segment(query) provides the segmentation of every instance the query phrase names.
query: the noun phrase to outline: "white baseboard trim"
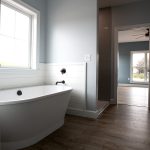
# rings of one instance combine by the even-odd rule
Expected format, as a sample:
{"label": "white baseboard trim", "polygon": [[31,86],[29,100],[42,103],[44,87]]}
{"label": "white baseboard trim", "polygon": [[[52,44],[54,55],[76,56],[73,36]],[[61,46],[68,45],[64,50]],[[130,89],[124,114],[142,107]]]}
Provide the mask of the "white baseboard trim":
{"label": "white baseboard trim", "polygon": [[84,117],[97,119],[96,118],[98,117],[99,112],[97,110],[95,111],[86,110],[82,110],[74,108],[68,108],[67,113],[67,114],[72,115]]}
{"label": "white baseboard trim", "polygon": [[148,88],[149,85],[147,84],[118,84],[119,87],[143,87]]}
{"label": "white baseboard trim", "polygon": [[68,108],[67,110],[67,114],[72,115],[83,117],[97,119],[99,115],[103,113],[103,111],[110,105],[108,104],[106,105],[104,105],[106,106],[98,110],[94,111],[86,110],[82,110],[74,108]]}

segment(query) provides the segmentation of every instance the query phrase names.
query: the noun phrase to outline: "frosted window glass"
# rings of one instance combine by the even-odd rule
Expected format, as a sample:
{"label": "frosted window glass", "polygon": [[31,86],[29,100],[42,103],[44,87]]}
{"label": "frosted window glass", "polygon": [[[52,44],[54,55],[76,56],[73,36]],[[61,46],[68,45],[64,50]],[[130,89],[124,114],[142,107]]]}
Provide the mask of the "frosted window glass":
{"label": "frosted window glass", "polygon": [[16,19],[15,34],[15,38],[26,40],[28,40],[29,36],[30,26],[30,21],[29,17],[26,16],[20,13],[16,12]]}
{"label": "frosted window glass", "polygon": [[15,26],[15,11],[3,5],[1,5],[1,33],[7,36],[11,36],[12,37],[14,36]]}
{"label": "frosted window glass", "polygon": [[24,68],[29,68],[31,64],[30,63],[30,57],[31,49],[30,45],[31,37],[31,17],[24,14],[8,6],[8,7],[2,4],[1,11],[1,21],[0,40],[0,63],[1,67],[5,67]]}

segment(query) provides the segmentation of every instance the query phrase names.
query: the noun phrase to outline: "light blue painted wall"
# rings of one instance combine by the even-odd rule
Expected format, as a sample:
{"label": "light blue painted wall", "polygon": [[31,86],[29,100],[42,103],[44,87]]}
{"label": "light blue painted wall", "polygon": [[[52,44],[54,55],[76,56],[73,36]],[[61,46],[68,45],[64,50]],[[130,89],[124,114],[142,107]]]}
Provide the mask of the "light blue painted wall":
{"label": "light blue painted wall", "polygon": [[130,65],[131,59],[130,55],[131,57],[130,52],[133,51],[137,51],[148,50],[149,48],[149,42],[145,42],[147,41],[143,42],[136,42],[124,43],[120,43],[119,46],[119,63],[118,82],[120,83],[127,84],[131,82],[127,79],[130,78]]}
{"label": "light blue painted wall", "polygon": [[48,13],[47,11],[48,16],[47,21],[47,41],[46,62],[51,63],[74,63],[83,62],[84,60],[84,55],[87,54],[91,54],[92,58],[91,62],[88,62],[87,67],[87,109],[92,110],[96,110],[96,98],[97,100],[96,91],[96,62],[97,40],[97,0],[48,0],[47,7]]}
{"label": "light blue painted wall", "polygon": [[41,58],[39,58],[41,63],[47,62],[46,61],[46,56],[45,58],[46,54],[46,41],[45,43],[46,39],[46,0],[21,0],[24,2],[28,4],[36,9],[40,11],[40,53],[39,57]]}

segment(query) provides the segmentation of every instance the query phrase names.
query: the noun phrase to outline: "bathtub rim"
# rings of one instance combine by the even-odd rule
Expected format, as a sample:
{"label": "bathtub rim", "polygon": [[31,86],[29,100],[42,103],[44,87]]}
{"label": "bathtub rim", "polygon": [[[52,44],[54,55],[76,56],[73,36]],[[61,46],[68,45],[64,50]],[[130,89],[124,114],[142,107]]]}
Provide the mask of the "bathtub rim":
{"label": "bathtub rim", "polygon": [[[18,104],[29,103],[34,101],[43,99],[48,97],[52,97],[58,95],[70,92],[73,90],[72,87],[68,86],[65,87],[69,88],[63,91],[59,91],[59,92],[47,95],[45,95],[37,97],[27,99],[21,100],[16,100],[4,101],[0,101],[0,106],[13,105]],[[15,90],[23,89],[35,87],[48,86],[55,86],[57,85],[37,85],[39,86],[35,86],[21,87],[8,89],[0,90],[0,91]],[[59,85],[56,86],[60,86],[61,85]]]}

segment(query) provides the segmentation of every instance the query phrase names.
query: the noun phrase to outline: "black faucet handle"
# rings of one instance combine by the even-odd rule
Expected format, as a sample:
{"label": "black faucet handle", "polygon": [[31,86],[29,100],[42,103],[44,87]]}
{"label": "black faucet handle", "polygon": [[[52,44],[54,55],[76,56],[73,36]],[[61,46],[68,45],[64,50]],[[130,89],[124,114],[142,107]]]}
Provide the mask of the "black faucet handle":
{"label": "black faucet handle", "polygon": [[62,68],[60,72],[63,74],[67,73],[66,72],[66,69],[64,68]]}
{"label": "black faucet handle", "polygon": [[65,84],[65,81],[63,79],[62,83]]}

